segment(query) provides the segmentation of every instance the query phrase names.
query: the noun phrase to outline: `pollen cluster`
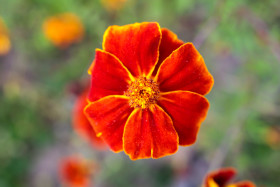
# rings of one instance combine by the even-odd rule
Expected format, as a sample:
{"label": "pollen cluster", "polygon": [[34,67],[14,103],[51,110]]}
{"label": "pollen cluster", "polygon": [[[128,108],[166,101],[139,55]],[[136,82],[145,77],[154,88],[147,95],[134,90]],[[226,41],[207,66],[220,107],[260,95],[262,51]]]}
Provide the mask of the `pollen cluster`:
{"label": "pollen cluster", "polygon": [[146,109],[147,108],[152,104],[155,104],[159,97],[159,92],[160,94],[159,88],[156,82],[155,83],[152,79],[148,79],[145,77],[140,77],[137,79],[129,85],[128,89],[125,93],[125,95],[129,97],[129,104],[131,107],[138,108]]}

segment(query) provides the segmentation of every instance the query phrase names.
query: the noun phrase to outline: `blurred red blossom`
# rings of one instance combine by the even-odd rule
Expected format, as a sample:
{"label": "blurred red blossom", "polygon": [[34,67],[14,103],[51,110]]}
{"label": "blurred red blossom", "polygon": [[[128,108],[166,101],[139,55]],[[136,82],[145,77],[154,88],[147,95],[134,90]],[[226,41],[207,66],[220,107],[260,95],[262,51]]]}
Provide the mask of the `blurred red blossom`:
{"label": "blurred red blossom", "polygon": [[90,186],[90,181],[93,174],[96,166],[90,161],[83,158],[79,156],[72,156],[70,157],[64,158],[61,162],[59,170],[60,177],[62,181],[70,187],[86,187]]}
{"label": "blurred red blossom", "polygon": [[233,183],[229,183],[232,178],[236,175],[236,170],[233,168],[224,168],[211,172],[206,176],[204,186],[202,187],[255,187],[255,186],[252,182],[248,181],[244,181]]}
{"label": "blurred red blossom", "polygon": [[178,145],[189,146],[195,142],[200,125],[205,118],[209,107],[209,103],[203,95],[208,94],[213,85],[214,81],[211,75],[208,71],[203,59],[192,43],[185,43],[178,39],[176,35],[167,29],[161,29],[158,23],[150,22],[144,22],[121,26],[110,26],[106,31],[104,35],[103,46],[103,50],[97,48],[94,62],[90,67],[91,81],[91,86],[89,96],[89,104],[85,109],[86,114],[97,134],[103,138],[114,152],[119,152],[123,150],[133,160],[147,158],[158,158],[175,153],[178,149]]}
{"label": "blurred red blossom", "polygon": [[73,119],[72,117],[73,122],[73,126],[76,132],[85,139],[90,142],[92,146],[98,149],[105,149],[106,147],[106,145],[103,140],[99,137],[97,137],[95,132],[93,128],[88,120],[85,115],[83,111],[83,109],[87,106],[88,102],[87,99],[89,88],[85,88],[78,96],[74,105],[73,110],[73,115],[72,113]]}

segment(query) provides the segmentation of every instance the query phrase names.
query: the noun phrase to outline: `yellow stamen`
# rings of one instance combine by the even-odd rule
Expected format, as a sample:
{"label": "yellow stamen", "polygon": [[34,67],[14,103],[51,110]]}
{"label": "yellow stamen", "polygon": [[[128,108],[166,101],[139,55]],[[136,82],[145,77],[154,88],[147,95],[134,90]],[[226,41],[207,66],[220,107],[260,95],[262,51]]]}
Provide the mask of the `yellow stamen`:
{"label": "yellow stamen", "polygon": [[146,77],[140,77],[130,84],[128,89],[125,93],[125,95],[129,97],[129,105],[132,107],[136,108],[140,108],[144,109],[148,108],[151,104],[155,104],[159,97],[159,93],[160,93],[158,85],[151,79],[147,79]]}

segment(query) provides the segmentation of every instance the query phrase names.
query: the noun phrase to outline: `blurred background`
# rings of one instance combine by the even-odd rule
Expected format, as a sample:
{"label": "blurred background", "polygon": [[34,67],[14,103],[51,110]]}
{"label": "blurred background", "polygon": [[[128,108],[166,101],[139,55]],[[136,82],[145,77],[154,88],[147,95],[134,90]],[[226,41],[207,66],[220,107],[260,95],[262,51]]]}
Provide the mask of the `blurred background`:
{"label": "blurred background", "polygon": [[[64,157],[79,154],[98,165],[91,180],[91,186],[102,187],[196,187],[201,186],[205,174],[214,169],[229,166],[235,167],[238,171],[237,180],[247,179],[253,181],[260,187],[278,187],[280,183],[280,22],[280,4],[278,0],[196,0],[151,0],[147,1],[137,0],[79,0],[0,0],[0,187],[41,187],[63,186],[58,175],[59,164]],[[103,33],[110,24],[122,25],[144,21],[157,21],[160,25],[174,31],[184,42],[193,42],[204,58],[206,64],[215,79],[215,84],[211,92],[206,96],[211,104],[207,119],[202,125],[196,143],[190,147],[181,147],[176,154],[156,160],[144,160],[132,161],[123,153],[116,154],[108,150],[99,150],[86,141],[73,130],[72,110],[81,86],[89,77],[87,70],[94,58],[95,48],[102,48]],[[58,20],[65,19],[70,16],[70,21],[65,21],[67,33]],[[54,18],[59,15],[65,18]]]}

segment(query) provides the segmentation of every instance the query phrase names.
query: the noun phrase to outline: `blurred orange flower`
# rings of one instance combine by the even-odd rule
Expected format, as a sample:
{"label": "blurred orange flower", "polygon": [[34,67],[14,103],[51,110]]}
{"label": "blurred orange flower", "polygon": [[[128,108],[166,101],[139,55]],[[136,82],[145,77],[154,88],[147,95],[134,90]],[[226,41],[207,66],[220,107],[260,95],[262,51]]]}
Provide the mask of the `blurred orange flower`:
{"label": "blurred orange flower", "polygon": [[280,148],[280,126],[271,126],[273,127],[269,127],[266,135],[266,141],[268,145],[272,148],[276,148],[274,149]]}
{"label": "blurred orange flower", "polygon": [[43,25],[43,29],[46,36],[52,43],[58,47],[62,48],[66,48],[72,44],[78,42],[83,38],[84,34],[84,29],[82,24],[80,20],[75,14],[71,13],[63,13],[46,19]]}
{"label": "blurred orange flower", "polygon": [[106,147],[106,145],[103,140],[99,137],[97,137],[95,132],[93,128],[88,120],[85,115],[83,111],[83,110],[87,105],[88,104],[87,99],[89,88],[87,88],[79,95],[75,103],[73,110],[73,124],[74,128],[79,135],[83,137],[88,141],[96,148],[101,149],[105,149]]}
{"label": "blurred orange flower", "polygon": [[62,161],[60,165],[60,176],[62,181],[66,184],[71,187],[86,187],[90,185],[90,180],[92,175],[94,171],[94,167],[95,167],[93,163],[83,158],[76,156],[71,156],[73,157],[68,157],[63,160]]}
{"label": "blurred orange flower", "polygon": [[127,1],[128,0],[101,0],[102,5],[104,6],[106,10],[111,11],[116,11],[121,9]]}
{"label": "blurred orange flower", "polygon": [[231,179],[235,176],[236,172],[237,171],[233,168],[225,168],[209,173],[206,177],[205,182],[203,187],[255,187],[255,186],[252,182],[248,181],[243,181],[235,183],[228,184]]}
{"label": "blurred orange flower", "polygon": [[11,48],[11,44],[10,39],[7,28],[2,18],[0,16],[0,56],[6,55],[9,52]]}
{"label": "blurred orange flower", "polygon": [[103,46],[103,50],[97,48],[94,62],[90,68],[91,80],[91,86],[89,96],[89,105],[85,108],[85,112],[88,118],[98,135],[102,137],[108,144],[113,151],[118,152],[124,150],[129,155],[132,160],[146,158],[158,158],[175,153],[178,149],[178,145],[187,146],[193,144],[196,140],[200,125],[205,118],[209,107],[209,103],[203,95],[207,94],[211,89],[214,81],[213,78],[206,68],[203,58],[191,43],[185,43],[178,39],[176,35],[167,29],[161,29],[157,23],[144,22],[121,26],[112,26],[107,29],[104,35]]}

